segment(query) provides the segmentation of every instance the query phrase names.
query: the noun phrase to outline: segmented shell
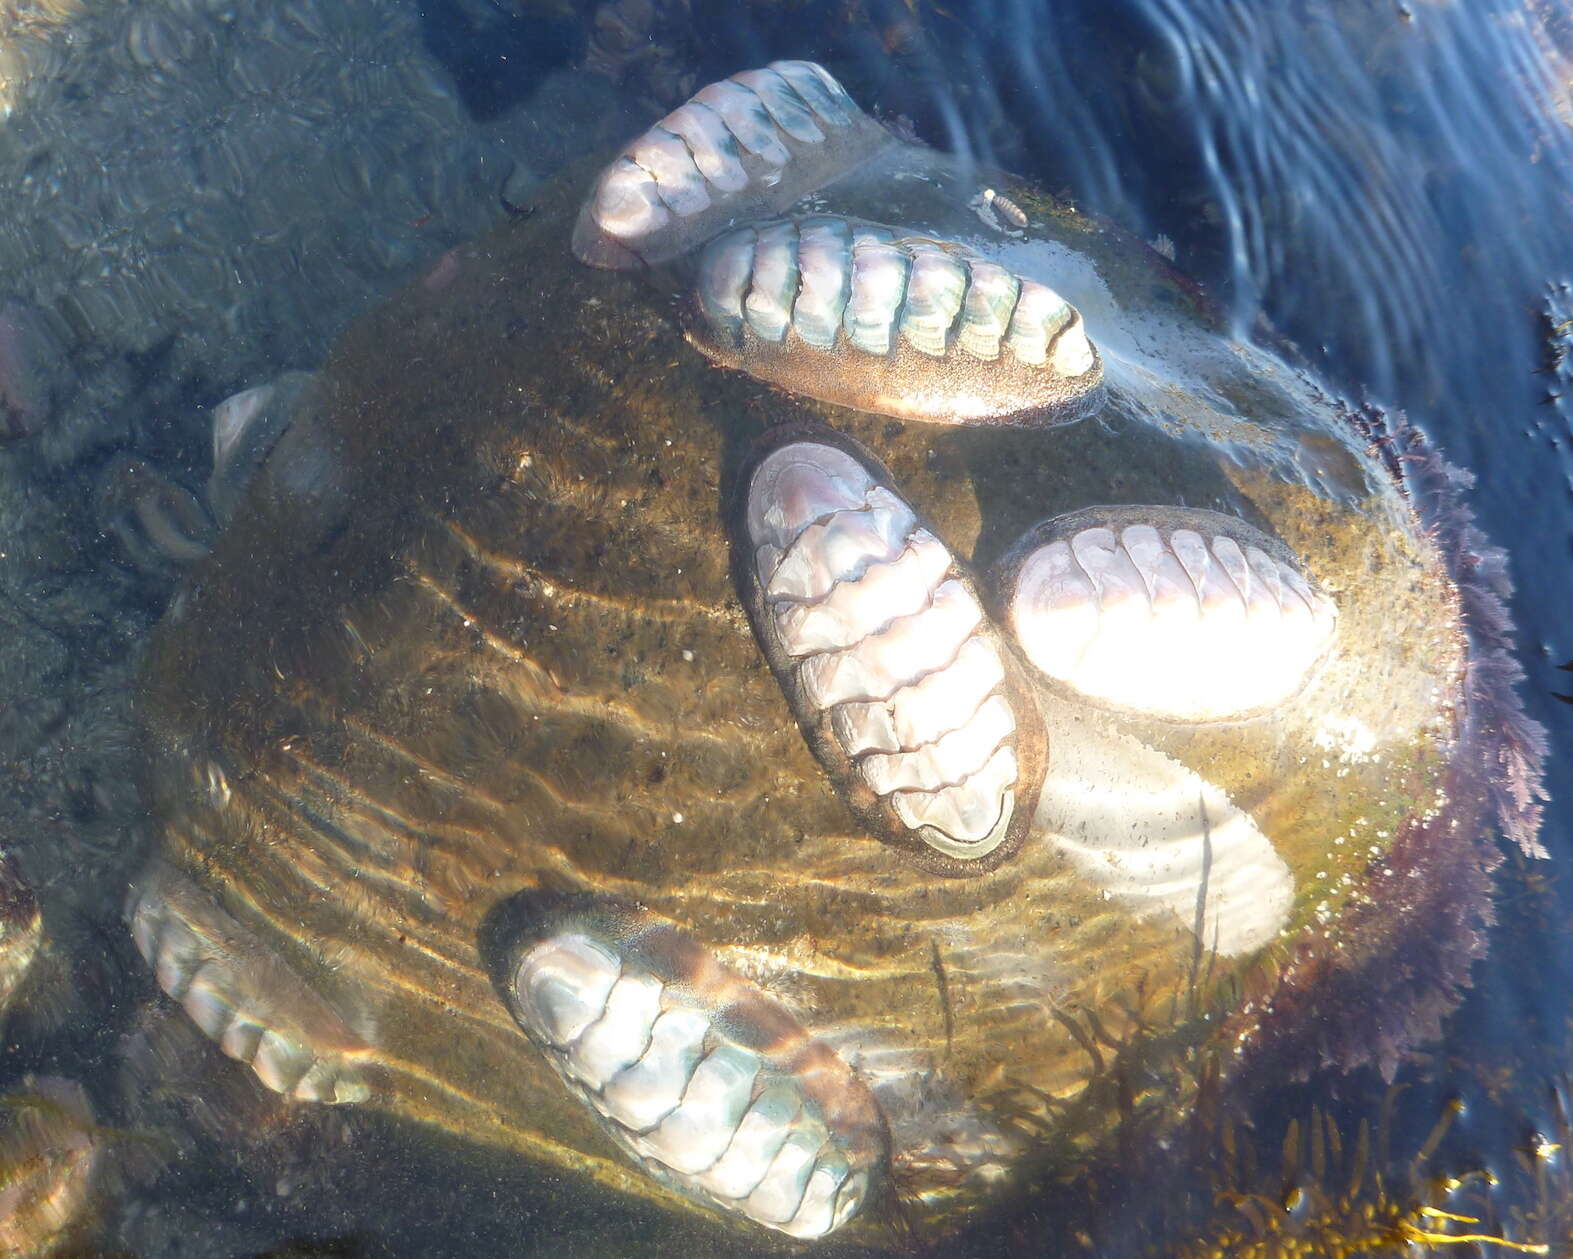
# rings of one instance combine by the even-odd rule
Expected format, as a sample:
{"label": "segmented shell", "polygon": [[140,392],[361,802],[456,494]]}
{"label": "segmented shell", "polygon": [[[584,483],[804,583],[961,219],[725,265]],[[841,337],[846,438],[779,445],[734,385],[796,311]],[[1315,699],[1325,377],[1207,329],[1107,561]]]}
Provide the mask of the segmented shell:
{"label": "segmented shell", "polygon": [[785,1009],[673,926],[635,909],[591,897],[525,896],[522,914],[533,920],[512,947],[500,978],[510,1010],[566,1083],[596,1112],[614,1138],[645,1166],[691,1196],[797,1238],[819,1239],[857,1214],[888,1161],[888,1137],[871,1094],[833,1050],[815,1038]]}
{"label": "segmented shell", "polygon": [[339,1014],[288,967],[255,947],[239,924],[183,876],[166,867],[156,867],[140,880],[130,911],[131,932],[138,951],[153,970],[160,988],[180,1005],[205,1034],[229,1056],[248,1065],[266,1088],[303,1100],[336,1103],[360,1102],[370,1095],[362,1061],[371,1049]]}
{"label": "segmented shell", "polygon": [[689,251],[732,222],[774,214],[877,153],[892,139],[853,102],[833,76],[812,61],[779,61],[762,70],[745,71],[708,86],[633,142],[601,175],[575,226],[574,254],[583,262],[613,269],[629,269],[665,261]]}
{"label": "segmented shell", "polygon": [[1333,640],[1338,612],[1330,597],[1311,583],[1289,550],[1240,520],[1200,509],[1124,507],[1086,509],[1041,525],[1005,561],[1001,588],[1012,630],[1028,659],[1043,673],[1097,702],[1175,721],[1214,721],[1259,713],[1296,695]]}
{"label": "segmented shell", "polygon": [[702,254],[686,326],[691,340],[715,360],[797,392],[860,409],[931,422],[1014,422],[1039,425],[1079,419],[1097,405],[1103,368],[1077,311],[1047,285],[1018,276],[956,243],[909,235],[875,224],[828,215],[767,222],[730,231],[711,243]]}
{"label": "segmented shell", "polygon": [[760,642],[830,776],[876,832],[949,874],[990,869],[1018,846],[1029,822],[1041,772],[1042,736],[1036,708],[1008,648],[999,640],[972,587],[946,547],[890,487],[890,477],[861,447],[826,432],[769,446],[751,468],[739,524],[742,591]]}
{"label": "segmented shell", "polygon": [[1035,840],[1066,856],[1081,877],[1104,896],[1143,917],[1166,917],[1191,929],[1206,948],[1225,958],[1249,954],[1271,942],[1286,925],[1294,902],[1295,875],[1253,817],[1218,786],[1166,754],[1119,729],[1116,723],[1089,723],[1063,705],[1048,704],[1042,714],[1056,753],[1046,772],[1034,827]]}

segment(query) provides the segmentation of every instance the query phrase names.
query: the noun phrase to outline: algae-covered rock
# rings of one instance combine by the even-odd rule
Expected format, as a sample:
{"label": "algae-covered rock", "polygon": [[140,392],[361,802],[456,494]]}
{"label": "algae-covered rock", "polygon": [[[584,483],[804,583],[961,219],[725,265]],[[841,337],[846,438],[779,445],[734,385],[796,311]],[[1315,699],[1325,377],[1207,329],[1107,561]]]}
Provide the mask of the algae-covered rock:
{"label": "algae-covered rock", "polygon": [[[901,143],[797,69],[738,75],[707,107],[732,130],[637,141],[599,177],[588,167],[540,191],[534,213],[446,256],[426,279],[349,331],[158,632],[145,674],[150,794],[160,851],[130,902],[137,947],[207,1035],[278,1093],[370,1108],[607,1188],[811,1238],[842,1228],[878,1243],[895,1217],[942,1222],[999,1195],[1029,1166],[1065,1174],[1184,1113],[1202,1076],[1233,1073],[1255,1040],[1308,1044],[1322,991],[1359,989],[1401,948],[1443,957],[1401,1000],[1449,1000],[1489,866],[1479,726],[1465,684],[1471,653],[1449,558],[1379,454],[1314,381],[1268,349],[1235,341],[1204,302],[1150,249],[1009,179],[990,177],[1025,223],[977,214],[978,178],[952,159]],[[761,225],[732,272],[702,252],[731,205],[789,217],[790,231]],[[1061,372],[1077,408],[987,402],[998,373]],[[1189,671],[1181,706],[1120,685],[1122,652],[1137,677]],[[1466,892],[1440,941],[1412,910],[1452,885]],[[1026,544],[1046,546],[1032,615],[1015,616]],[[1092,349],[1056,361],[1052,346],[1073,327]]]}

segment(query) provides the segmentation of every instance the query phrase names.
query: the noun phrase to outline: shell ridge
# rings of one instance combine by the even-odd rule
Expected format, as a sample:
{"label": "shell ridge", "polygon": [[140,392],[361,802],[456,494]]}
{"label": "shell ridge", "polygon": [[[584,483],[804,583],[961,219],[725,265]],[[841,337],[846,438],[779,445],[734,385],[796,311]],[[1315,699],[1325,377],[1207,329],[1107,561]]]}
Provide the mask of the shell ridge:
{"label": "shell ridge", "polygon": [[816,113],[796,90],[792,83],[772,67],[768,66],[760,69],[743,71],[733,76],[733,80],[753,90],[778,128],[791,138],[805,144],[823,144],[827,138],[815,121]]}
{"label": "shell ridge", "polygon": [[[815,541],[829,532],[830,523],[839,516],[855,517],[860,515],[872,518],[878,513],[890,511],[884,504],[865,502],[864,506],[837,508],[823,514],[805,526],[780,553],[764,589],[766,600],[773,601],[779,599],[785,601],[792,596],[772,591],[768,588],[793,553],[811,544],[806,540],[812,531],[820,531]],[[791,600],[810,606],[817,606],[824,602],[835,585],[845,580],[862,580],[870,566],[891,562],[901,552],[891,551],[882,555],[867,553],[856,561],[848,573],[833,580],[825,593],[813,599]],[[901,543],[904,548],[909,542],[913,535],[909,533]]]}
{"label": "shell ridge", "polygon": [[[980,767],[958,781],[938,784],[931,788],[897,788],[888,793],[892,798],[932,798],[965,786],[973,779],[983,774],[1001,753],[1010,751],[1009,746],[1001,744],[995,747]],[[992,833],[997,828],[1013,800],[1013,791],[1008,790],[1001,794],[992,819],[983,830],[984,835]],[[929,827],[944,834],[950,839],[956,839],[934,823],[924,823]]]}
{"label": "shell ridge", "polygon": [[[932,746],[943,738],[969,726],[986,704],[995,697],[1005,699],[1008,705],[1009,697],[1003,691],[1003,681],[993,685],[967,713],[966,719],[933,737],[914,744],[900,743],[895,752],[883,752],[877,748],[869,748],[850,755],[855,764],[860,764],[871,756],[880,755],[910,755]],[[920,678],[900,688],[889,700],[869,701],[850,701],[882,704],[888,711],[896,695],[909,687],[917,685],[924,679]],[[976,640],[978,636],[974,635],[967,639],[957,651],[955,660],[943,668],[949,668],[957,662],[968,643]],[[925,676],[933,676],[935,670]]]}
{"label": "shell ridge", "polygon": [[1145,587],[1149,603],[1156,609],[1159,598],[1159,584],[1163,574],[1160,566],[1165,556],[1173,558],[1188,582],[1192,598],[1199,605],[1199,595],[1184,568],[1173,551],[1169,541],[1161,529],[1151,528],[1157,542],[1157,553],[1153,558],[1153,563],[1149,566],[1140,561],[1127,536],[1136,526],[1127,526],[1118,535],[1120,545],[1130,559]]}
{"label": "shell ridge", "polygon": [[[872,755],[882,755],[899,764],[888,771],[893,774],[900,773],[899,763],[916,757],[925,765],[932,765],[937,755],[938,744],[968,732],[975,718],[982,716],[983,704],[968,721],[942,733],[929,743],[915,750],[881,754],[877,752],[863,758],[862,767],[865,771],[865,780],[879,795],[889,795],[904,790],[913,790],[931,794],[951,788],[963,786],[982,771],[1014,733],[1014,721],[985,749],[974,752],[982,759],[968,769],[956,768],[956,777],[937,778],[931,783],[915,787],[895,786],[882,790],[867,778],[868,762]],[[924,754],[934,749],[934,754],[924,758]],[[993,697],[985,699],[985,705],[991,704]]]}
{"label": "shell ridge", "polygon": [[[832,708],[845,703],[888,703],[898,692],[950,668],[955,664],[967,642],[977,635],[977,622],[951,652],[948,658],[930,667],[923,667],[909,677],[902,679],[894,689],[886,695],[860,693],[846,698],[839,698],[822,710],[827,712]],[[849,658],[853,656],[863,644],[859,643],[838,652],[825,652],[804,658],[799,665],[800,669],[810,661],[832,656]],[[908,618],[895,618],[894,623]],[[889,633],[891,627],[887,625],[885,633]]]}
{"label": "shell ridge", "polygon": [[[917,548],[927,540],[938,541],[931,533],[919,526],[906,535],[900,550],[885,558],[867,555],[844,574],[836,577],[824,595],[814,598],[801,598],[789,592],[766,592],[766,599],[773,606],[789,605],[808,608],[823,606],[839,588],[860,583],[874,568],[894,564],[917,552]],[[859,509],[841,509],[848,512],[878,510],[877,504]],[[782,551],[782,561],[788,552]],[[814,523],[824,523],[823,519]]]}
{"label": "shell ridge", "polygon": [[[912,610],[891,615],[852,644],[842,648],[810,649],[797,658],[803,661],[823,656],[856,650],[868,641],[885,635],[899,620],[922,615],[932,610],[939,586],[956,575],[953,565],[948,567],[939,582],[929,587],[925,592],[922,604]],[[870,562],[856,579],[837,583],[837,585],[858,585],[876,569],[889,566],[911,550],[909,543],[893,559]],[[824,606],[824,599],[811,606],[817,607]]]}
{"label": "shell ridge", "polygon": [[1124,505],[1080,509],[1036,526],[997,566],[995,580],[1011,631],[1038,674],[1104,707],[1187,724],[1242,720],[1279,708],[1311,686],[1335,641],[1338,606],[1307,577],[1300,560],[1284,543],[1240,519],[1204,509]]}

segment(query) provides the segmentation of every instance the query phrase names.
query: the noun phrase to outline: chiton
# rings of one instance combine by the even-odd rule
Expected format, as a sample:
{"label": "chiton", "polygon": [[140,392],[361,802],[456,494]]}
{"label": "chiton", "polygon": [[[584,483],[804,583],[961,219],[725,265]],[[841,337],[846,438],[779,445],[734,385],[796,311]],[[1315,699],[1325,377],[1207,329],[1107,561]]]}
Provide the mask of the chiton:
{"label": "chiton", "polygon": [[361,1102],[371,1094],[363,1062],[372,1049],[336,1010],[291,970],[251,941],[243,927],[185,877],[168,866],[156,865],[145,874],[131,897],[130,929],[139,953],[153,970],[160,988],[182,1006],[194,1023],[230,1057],[246,1064],[267,1088],[303,1100],[333,1103]]}
{"label": "chiton", "polygon": [[507,910],[518,927],[505,952],[498,980],[511,1013],[565,1082],[592,1108],[610,1134],[656,1176],[698,1200],[801,1239],[821,1238],[852,1219],[882,1182],[889,1160],[889,1136],[873,1097],[844,1061],[775,1000],[725,966],[679,928],[635,907],[597,896],[524,893]]}
{"label": "chiton", "polygon": [[1334,640],[1337,606],[1307,575],[1290,549],[1237,518],[1201,509],[1129,506],[1090,508],[1060,516],[1031,530],[1003,561],[995,577],[1008,622],[1026,657],[1043,675],[1100,704],[1174,721],[1201,722],[1240,718],[1266,712],[1299,692]]}
{"label": "chiton", "polygon": [[957,242],[912,235],[878,224],[830,215],[763,222],[724,234],[703,250],[694,295],[684,306],[688,338],[713,360],[796,392],[857,409],[926,422],[1056,424],[1080,419],[1098,406],[1103,367],[1078,312],[1049,286],[1014,274]]}
{"label": "chiton", "polygon": [[221,401],[212,411],[212,471],[208,484],[208,504],[221,525],[229,523],[255,475],[306,398],[316,374],[292,370],[270,382],[244,390]]}
{"label": "chiton", "polygon": [[827,428],[782,429],[762,443],[744,474],[735,521],[735,572],[756,636],[814,750],[848,803],[874,832],[941,874],[972,874],[992,869],[1017,850],[1028,828],[1042,772],[1045,742],[1035,700],[1014,654],[994,628],[971,582],[946,546],[892,487],[891,474],[857,443]]}
{"label": "chiton", "polygon": [[629,270],[668,261],[690,251],[733,222],[771,215],[862,163],[895,141],[885,130],[866,115],[823,67],[808,61],[777,61],[762,69],[742,72],[705,88],[634,141],[602,172],[575,225],[573,251],[583,263],[611,269]]}

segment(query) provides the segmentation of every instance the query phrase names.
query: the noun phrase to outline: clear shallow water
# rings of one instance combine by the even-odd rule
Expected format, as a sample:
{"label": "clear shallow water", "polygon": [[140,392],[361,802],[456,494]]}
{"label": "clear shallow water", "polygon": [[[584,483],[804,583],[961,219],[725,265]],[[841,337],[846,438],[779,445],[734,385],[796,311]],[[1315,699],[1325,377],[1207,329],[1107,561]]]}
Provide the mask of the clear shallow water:
{"label": "clear shallow water", "polygon": [[[1175,244],[1179,265],[1209,279],[1243,332],[1265,315],[1347,396],[1403,409],[1479,479],[1471,501],[1486,532],[1511,550],[1529,710],[1552,732],[1544,838],[1553,860],[1542,867],[1508,856],[1490,957],[1476,967],[1474,989],[1437,1044],[1397,1078],[1425,1100],[1409,1117],[1421,1139],[1427,1107],[1452,1097],[1466,1107],[1441,1148],[1451,1169],[1489,1167],[1505,1182],[1474,1205],[1506,1220],[1535,1197],[1509,1173],[1566,1105],[1569,988],[1567,842],[1568,707],[1555,701],[1573,645],[1568,563],[1573,537],[1573,476],[1568,405],[1546,333],[1566,319],[1563,284],[1573,256],[1565,230],[1573,186],[1567,127],[1567,7],[1511,4],[1304,4],[1243,12],[1238,5],[1152,2],[1104,7],[989,6],[972,55],[1000,66],[995,94],[970,112],[1012,120],[993,147],[1069,191],[1078,204]],[[1345,1131],[1382,1091],[1372,1078],[1319,1079],[1262,1107],[1257,1132],[1271,1133],[1317,1104],[1331,1108]],[[1549,1242],[1558,1254],[1570,1245],[1565,1222],[1542,1220],[1511,1236]],[[1022,124],[1024,118],[1062,118],[1070,125]]]}
{"label": "clear shallow water", "polygon": [[[1573,277],[1567,233],[1570,157],[1559,45],[1566,13],[1515,5],[1307,5],[1243,18],[1234,6],[1157,4],[891,9],[805,44],[802,17],[770,10],[710,25],[701,11],[683,48],[699,83],[779,54],[823,56],[862,99],[909,116],[924,137],[1021,171],[1149,239],[1170,238],[1181,267],[1210,281],[1242,331],[1266,314],[1338,388],[1408,412],[1481,479],[1474,503],[1489,534],[1512,549],[1530,709],[1553,731],[1552,785],[1566,774],[1566,711],[1550,692],[1573,689],[1553,667],[1573,655],[1566,578],[1573,523],[1568,413],[1547,357],[1546,334],[1571,312],[1555,286]],[[486,225],[492,192],[522,158],[544,175],[567,155],[560,135],[624,131],[603,81],[570,72],[522,100],[487,46],[539,50],[535,74],[577,59],[572,23],[535,42],[509,19],[488,29],[475,12],[430,11],[370,43],[349,24],[336,32],[327,66],[294,78],[303,102],[335,92],[334,56],[368,67],[393,64],[398,40],[427,44],[466,74],[464,91],[444,84],[439,63],[425,114],[399,108],[410,85],[382,82],[380,125],[410,131],[362,149],[392,157],[481,115],[461,193],[368,168],[346,172],[333,230],[296,232],[321,218],[289,197],[289,152],[264,115],[182,90],[181,74],[211,74],[269,47],[232,21],[159,71],[160,84],[118,95],[63,56],[61,89],[18,111],[49,136],[11,169],[61,181],[30,231],[82,217],[93,258],[133,267],[159,247],[150,227],[139,237],[108,173],[130,160],[81,118],[118,114],[154,153],[208,133],[243,135],[236,176],[195,176],[198,210],[230,179],[255,216],[225,262],[275,251],[232,280],[218,267],[178,292],[125,299],[132,313],[77,319],[104,353],[83,368],[69,435],[44,436],[11,467],[13,482],[54,484],[49,504],[85,495],[117,450],[131,450],[195,489],[202,476],[203,407],[261,371],[316,362],[300,358],[411,266]],[[1434,1156],[1437,1172],[1489,1166],[1504,1183],[1457,1209],[1497,1214],[1516,1238],[1546,1237],[1511,1216],[1536,1209],[1535,1192],[1513,1166],[1538,1131],[1558,1142],[1553,1095],[1568,1073],[1566,805],[1554,799],[1544,833],[1554,864],[1536,867],[1511,854],[1502,872],[1501,923],[1472,995],[1425,1060],[1404,1069],[1393,1148],[1420,1149],[1445,1097],[1468,1106]],[[120,726],[71,706],[28,720],[53,699],[20,662],[13,667],[14,827],[57,848],[28,867],[52,883],[73,878],[99,843],[114,874],[130,761]],[[171,580],[45,550],[62,533],[82,548],[100,540],[94,525],[58,506],[53,517],[17,522],[19,615],[44,619],[62,649],[46,672],[69,695],[113,696],[126,680],[120,664],[161,608]],[[1262,1102],[1254,1142],[1274,1169],[1285,1125],[1326,1107],[1347,1135],[1382,1106],[1384,1083],[1368,1075],[1320,1078]],[[1089,1253],[1060,1230],[1066,1203],[1052,1190],[1010,1218],[984,1226],[974,1248],[987,1254],[1001,1235],[1049,1253]],[[1114,1181],[1091,1253],[1141,1253],[1159,1226],[1136,1210],[1143,1193]],[[232,1250],[320,1228],[309,1202],[275,1215],[248,1201]],[[434,1242],[369,1225],[331,1195],[318,1185],[328,1229],[380,1235],[365,1253],[429,1253]],[[50,291],[52,252],[36,250],[26,299],[41,308],[88,272],[80,255]],[[530,1219],[543,1251],[590,1207],[551,1201]],[[223,1217],[228,1182],[187,1174],[193,1220]],[[317,268],[364,225],[379,252],[348,265],[357,283]],[[156,1254],[183,1230],[153,1213],[133,1249]],[[189,175],[135,222],[191,211]],[[78,879],[84,934],[103,892]],[[86,1028],[68,1046],[91,1060],[94,1033]],[[274,44],[288,59],[303,39],[294,31]],[[365,1192],[347,1170],[338,1192]],[[80,609],[59,592],[77,580]],[[208,18],[169,10],[197,30]]]}

